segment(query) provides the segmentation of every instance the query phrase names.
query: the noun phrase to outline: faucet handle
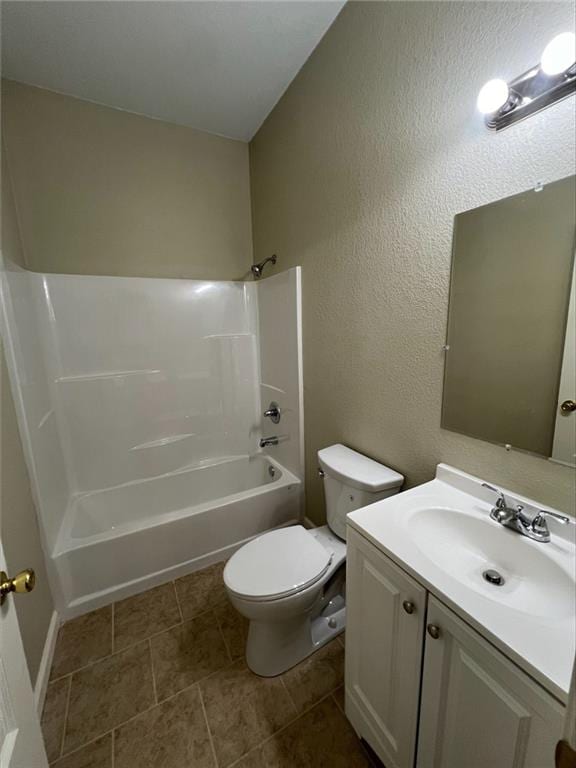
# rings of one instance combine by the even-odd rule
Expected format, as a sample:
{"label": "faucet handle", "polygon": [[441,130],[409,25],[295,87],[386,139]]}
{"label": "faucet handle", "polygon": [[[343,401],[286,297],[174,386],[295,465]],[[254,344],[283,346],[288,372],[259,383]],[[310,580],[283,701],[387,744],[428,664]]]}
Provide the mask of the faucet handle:
{"label": "faucet handle", "polygon": [[557,513],[551,511],[538,509],[538,512],[533,521],[533,524],[540,524],[544,521],[545,523],[545,517],[549,517],[554,519],[563,524],[576,524],[576,519],[572,518],[568,516]]}
{"label": "faucet handle", "polygon": [[567,524],[569,523],[576,524],[576,520],[564,515],[549,511],[539,509],[536,515],[530,523],[529,528],[534,535],[535,533],[537,537],[544,541],[550,541],[550,533],[547,522],[547,517],[555,519],[561,524]]}
{"label": "faucet handle", "polygon": [[269,407],[264,411],[263,416],[271,419],[274,424],[279,424],[281,417],[281,410],[277,402],[271,401]]}
{"label": "faucet handle", "polygon": [[498,495],[498,498],[495,505],[497,509],[505,509],[509,506],[506,500],[504,493],[499,489],[487,483],[482,482],[482,487],[486,488],[492,491]]}

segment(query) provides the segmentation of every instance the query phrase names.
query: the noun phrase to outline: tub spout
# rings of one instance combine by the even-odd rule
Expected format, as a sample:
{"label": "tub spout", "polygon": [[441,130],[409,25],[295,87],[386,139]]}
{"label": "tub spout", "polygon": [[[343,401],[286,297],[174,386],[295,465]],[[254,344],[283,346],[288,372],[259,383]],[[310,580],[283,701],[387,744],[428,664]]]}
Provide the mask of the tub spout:
{"label": "tub spout", "polygon": [[259,448],[265,448],[269,446],[275,446],[284,441],[288,439],[288,436],[273,436],[261,438],[259,442]]}

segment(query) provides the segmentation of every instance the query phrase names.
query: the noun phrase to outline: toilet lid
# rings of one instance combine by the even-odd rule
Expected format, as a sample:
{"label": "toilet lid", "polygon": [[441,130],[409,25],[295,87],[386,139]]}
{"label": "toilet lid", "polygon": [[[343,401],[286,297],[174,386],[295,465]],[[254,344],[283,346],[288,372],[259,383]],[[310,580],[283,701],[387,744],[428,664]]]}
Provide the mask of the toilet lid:
{"label": "toilet lid", "polygon": [[332,559],[332,554],[301,526],[297,525],[269,532],[247,543],[231,557],[224,570],[224,582],[231,591],[240,596],[253,600],[279,598],[299,591],[318,580],[326,571]]}

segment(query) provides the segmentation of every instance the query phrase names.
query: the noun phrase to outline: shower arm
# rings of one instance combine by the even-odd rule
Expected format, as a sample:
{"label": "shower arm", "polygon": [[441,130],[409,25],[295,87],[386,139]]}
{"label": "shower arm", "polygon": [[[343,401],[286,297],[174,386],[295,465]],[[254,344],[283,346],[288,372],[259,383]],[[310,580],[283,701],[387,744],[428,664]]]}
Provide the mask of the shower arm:
{"label": "shower arm", "polygon": [[275,254],[260,262],[251,266],[251,271],[255,279],[260,279],[262,276],[264,266],[269,262],[276,265],[277,257]]}

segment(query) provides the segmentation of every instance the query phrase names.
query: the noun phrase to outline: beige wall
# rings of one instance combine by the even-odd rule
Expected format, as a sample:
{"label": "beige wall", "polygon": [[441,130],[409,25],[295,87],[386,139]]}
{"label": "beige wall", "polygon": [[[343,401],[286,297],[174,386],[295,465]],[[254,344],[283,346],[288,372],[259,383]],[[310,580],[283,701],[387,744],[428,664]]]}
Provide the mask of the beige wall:
{"label": "beige wall", "polygon": [[239,279],[248,271],[252,254],[248,157],[248,145],[240,142],[116,110],[10,81],[3,81],[3,131],[20,224],[27,268],[37,271],[71,273],[211,279]]}
{"label": "beige wall", "polygon": [[[41,546],[39,528],[23,453],[1,340],[0,341],[0,484],[1,526],[0,535],[11,575],[27,567],[33,567],[37,576],[37,586],[30,595],[14,598],[27,661],[32,683],[36,680],[47,632],[53,609],[53,601],[49,585],[44,557]],[[7,176],[2,173],[2,253],[16,262],[21,262],[21,250],[10,188],[7,184]]]}
{"label": "beige wall", "polygon": [[399,469],[412,485],[431,479],[438,461],[447,462],[560,508],[574,512],[574,472],[549,462],[440,429],[444,342],[446,330],[453,219],[455,214],[532,187],[537,180],[552,181],[574,172],[574,98],[565,101],[501,133],[487,132],[475,108],[476,93],[485,81],[498,75],[510,79],[534,64],[551,36],[572,27],[574,5],[547,3],[354,2],[347,5],[250,145],[255,258],[278,253],[277,271],[301,263],[303,269],[304,366],[308,512],[317,522],[323,519],[321,484],[315,473],[317,449],[339,440]]}

